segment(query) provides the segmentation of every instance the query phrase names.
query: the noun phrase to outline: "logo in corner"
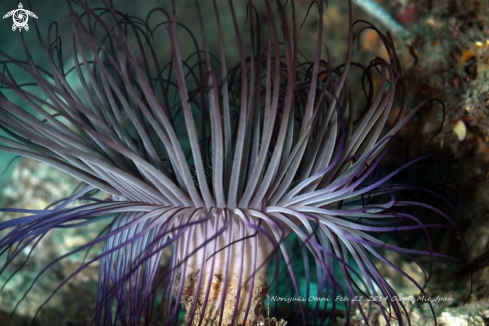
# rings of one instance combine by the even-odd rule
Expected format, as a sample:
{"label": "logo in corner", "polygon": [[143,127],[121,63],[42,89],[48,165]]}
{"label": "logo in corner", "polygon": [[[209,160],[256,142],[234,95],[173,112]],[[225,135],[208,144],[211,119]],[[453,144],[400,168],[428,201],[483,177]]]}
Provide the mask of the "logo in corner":
{"label": "logo in corner", "polygon": [[29,27],[27,23],[28,21],[28,16],[30,16],[37,19],[38,17],[31,11],[23,9],[23,5],[19,2],[18,9],[13,10],[6,13],[3,17],[3,19],[7,18],[11,16],[13,17],[13,20],[12,31],[14,31],[18,28],[19,32],[21,32],[23,27],[27,32],[29,29]]}

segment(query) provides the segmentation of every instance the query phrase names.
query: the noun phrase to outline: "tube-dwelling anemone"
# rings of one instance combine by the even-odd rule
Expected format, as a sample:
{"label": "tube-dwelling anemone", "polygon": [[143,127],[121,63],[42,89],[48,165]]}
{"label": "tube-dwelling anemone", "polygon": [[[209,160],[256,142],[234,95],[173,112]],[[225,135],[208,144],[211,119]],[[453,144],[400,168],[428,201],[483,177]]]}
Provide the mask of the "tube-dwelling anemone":
{"label": "tube-dwelling anemone", "polygon": [[[318,23],[315,55],[309,60],[298,48],[299,21],[292,1],[264,1],[265,25],[252,1],[247,2],[247,22],[237,19],[233,3],[229,1],[232,25],[223,26],[217,0],[206,2],[214,16],[204,18],[200,8],[204,3],[196,0],[194,6],[201,30],[191,32],[179,23],[175,0],[166,9],[153,9],[145,20],[127,16],[108,5],[104,8],[91,8],[81,0],[67,1],[72,30],[70,43],[72,68],[66,68],[58,37],[43,38],[34,20],[34,29],[49,65],[37,66],[29,52],[22,32],[17,35],[25,48],[25,60],[0,51],[6,62],[0,76],[1,85],[10,89],[0,94],[0,128],[10,136],[1,138],[3,151],[45,162],[80,179],[86,186],[71,197],[44,211],[14,210],[28,215],[0,223],[0,230],[9,230],[0,241],[1,253],[9,253],[5,268],[28,246],[32,247],[51,229],[68,225],[75,227],[103,216],[114,218],[108,231],[75,251],[85,250],[96,243],[106,243],[103,252],[79,268],[100,260],[95,325],[177,324],[181,304],[185,309],[185,325],[285,325],[284,321],[274,320],[266,304],[270,285],[287,276],[292,296],[345,297],[372,296],[388,324],[393,317],[401,324],[410,324],[409,313],[402,301],[389,299],[397,294],[380,273],[374,262],[386,264],[413,282],[423,294],[423,287],[381,254],[387,249],[419,264],[415,255],[443,256],[432,251],[428,227],[457,228],[443,212],[426,204],[396,200],[395,192],[413,188],[388,182],[411,162],[382,177],[376,177],[380,160],[390,151],[401,150],[390,139],[426,101],[407,112],[407,96],[392,38],[365,21],[357,24],[376,31],[390,59],[375,58],[367,67],[352,62],[354,24],[349,10],[348,48],[344,65],[332,68],[323,47],[323,3],[316,0],[307,20],[316,14]],[[357,307],[367,321],[366,307],[350,299],[342,303],[298,302],[301,324],[322,325],[333,321],[336,307],[346,310],[348,321],[352,308]],[[426,251],[398,247],[379,238],[386,233],[412,231],[426,235]],[[405,211],[408,206],[424,207],[438,213],[448,225],[426,225]],[[113,195],[113,200],[68,206],[94,187]],[[346,79],[353,64],[363,71],[361,94],[352,94]],[[39,90],[20,84],[10,72],[14,66],[33,79]],[[225,49],[236,46],[240,58],[236,66],[228,66]],[[171,247],[171,258],[166,269],[161,269],[162,251]],[[181,38],[190,39],[195,49],[188,58],[181,54],[188,51]],[[225,45],[223,32],[234,33],[235,43]],[[216,35],[205,34],[210,20],[218,28]],[[212,36],[218,45],[217,53],[211,53],[208,40]],[[354,108],[354,98],[364,97],[365,107]],[[172,58],[161,58],[162,39]],[[304,273],[307,285],[305,291],[299,283],[299,273]],[[17,106],[21,100],[30,110]],[[291,264],[301,258],[304,264]],[[245,37],[240,25],[245,24]]]}

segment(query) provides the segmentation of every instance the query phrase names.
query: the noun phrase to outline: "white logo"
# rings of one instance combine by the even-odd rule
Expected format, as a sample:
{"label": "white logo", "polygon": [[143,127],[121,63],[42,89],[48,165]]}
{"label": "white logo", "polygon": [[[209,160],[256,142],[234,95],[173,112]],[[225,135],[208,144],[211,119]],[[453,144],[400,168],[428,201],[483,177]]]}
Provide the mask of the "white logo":
{"label": "white logo", "polygon": [[29,29],[29,27],[27,23],[28,21],[28,16],[30,16],[37,19],[38,17],[32,12],[28,10],[23,9],[23,5],[19,2],[18,8],[9,12],[3,16],[3,19],[13,16],[13,20],[12,31],[14,31],[18,28],[19,32],[21,32],[23,27],[27,32]]}

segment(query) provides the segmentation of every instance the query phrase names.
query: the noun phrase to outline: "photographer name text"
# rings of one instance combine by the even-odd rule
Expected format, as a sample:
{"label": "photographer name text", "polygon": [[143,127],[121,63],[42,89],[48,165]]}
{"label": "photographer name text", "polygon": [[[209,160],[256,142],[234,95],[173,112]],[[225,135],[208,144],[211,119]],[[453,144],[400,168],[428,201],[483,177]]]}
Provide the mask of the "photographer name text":
{"label": "photographer name text", "polygon": [[275,302],[284,302],[288,303],[293,302],[333,302],[331,301],[340,302],[344,302],[348,301],[357,302],[366,302],[370,301],[379,302],[385,301],[398,302],[432,302],[436,303],[443,302],[450,302],[454,300],[453,298],[445,297],[441,296],[431,297],[422,295],[416,296],[401,297],[395,296],[390,297],[386,296],[352,296],[354,297],[342,296],[341,295],[334,297],[324,297],[314,296],[304,297],[300,296],[296,297],[289,297],[271,296],[269,300]]}

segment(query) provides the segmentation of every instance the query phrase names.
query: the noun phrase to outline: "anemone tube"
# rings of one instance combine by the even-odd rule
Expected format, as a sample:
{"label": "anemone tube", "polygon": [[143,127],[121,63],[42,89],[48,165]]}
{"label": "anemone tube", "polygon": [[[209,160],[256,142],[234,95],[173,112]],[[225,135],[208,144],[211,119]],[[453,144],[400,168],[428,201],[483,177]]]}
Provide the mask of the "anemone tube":
{"label": "anemone tube", "polygon": [[[384,44],[390,61],[378,57],[365,67],[352,61],[354,25],[350,8],[348,49],[344,65],[332,69],[323,50],[323,2],[314,2],[318,24],[315,56],[310,61],[298,48],[299,28],[293,1],[263,1],[268,24],[264,28],[252,0],[248,2],[247,35],[243,34],[231,0],[229,4],[236,44],[225,44],[217,1],[211,1],[219,46],[218,54],[211,54],[200,1],[194,3],[200,26],[200,39],[178,22],[175,0],[171,2],[171,10],[153,9],[145,20],[127,16],[108,4],[106,8],[90,8],[85,1],[67,1],[72,26],[71,45],[72,69],[66,70],[59,37],[43,39],[35,21],[33,23],[48,64],[42,67],[33,61],[23,34],[17,34],[25,49],[25,62],[0,50],[5,60],[0,79],[9,94],[0,93],[0,126],[10,137],[0,136],[3,151],[45,162],[80,179],[86,186],[71,197],[44,211],[14,210],[27,216],[0,223],[0,230],[9,230],[0,241],[1,253],[9,253],[5,268],[29,246],[34,246],[49,230],[63,226],[75,227],[104,216],[114,216],[108,231],[73,252],[85,250],[96,243],[105,243],[103,252],[83,265],[72,276],[96,260],[101,261],[94,325],[146,325],[155,320],[171,326],[177,323],[180,303],[186,308],[185,325],[285,325],[270,316],[266,303],[270,285],[266,277],[269,263],[274,284],[282,277],[281,261],[296,297],[302,293],[293,261],[302,255],[307,283],[306,294],[319,297],[354,296],[361,294],[391,298],[397,294],[375,267],[375,260],[388,265],[411,281],[424,293],[423,287],[382,255],[383,250],[391,250],[419,264],[415,255],[444,256],[432,251],[428,227],[445,227],[460,232],[442,211],[423,203],[399,201],[393,194],[410,187],[387,182],[413,161],[378,179],[373,176],[383,156],[400,148],[389,140],[427,100],[407,112],[406,88],[402,80],[399,61],[391,38],[363,20],[363,27],[373,29]],[[377,235],[418,230],[427,235],[427,251],[404,248],[380,240]],[[334,302],[328,308],[299,302],[302,325],[332,323],[338,303]],[[366,107],[356,109],[346,77],[354,64],[362,69]],[[411,324],[404,302],[375,300],[388,324],[393,317],[401,324]],[[398,207],[419,206],[438,212],[447,224],[426,224]],[[113,200],[68,206],[93,188],[112,194]],[[36,92],[17,82],[10,72],[12,66],[31,77],[40,90]],[[161,39],[168,39],[172,59],[165,65],[157,50]],[[184,59],[180,39],[183,34],[191,37],[196,51]],[[239,63],[228,70],[225,48],[237,46]],[[359,302],[345,301],[346,321],[355,306],[368,323],[367,312]],[[171,247],[171,258],[167,269],[161,270],[162,251]],[[298,254],[287,241],[291,239],[299,244]],[[372,75],[376,73],[380,83],[375,88]],[[158,19],[160,23],[151,28],[150,19]],[[244,35],[252,41],[245,50]],[[30,110],[17,106],[20,99]],[[389,115],[396,117],[391,125],[387,123]],[[79,91],[68,80],[77,80]],[[313,292],[308,281],[318,284]],[[315,269],[309,267],[311,258],[315,261]],[[334,276],[340,270],[343,280]],[[68,255],[54,260],[47,268]]]}

